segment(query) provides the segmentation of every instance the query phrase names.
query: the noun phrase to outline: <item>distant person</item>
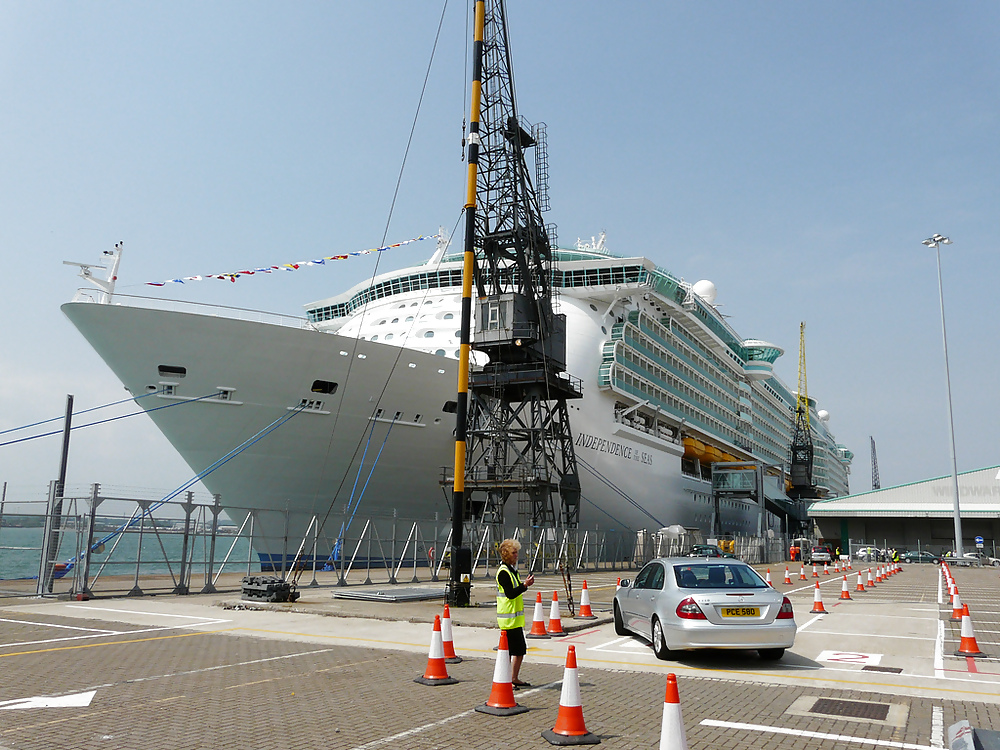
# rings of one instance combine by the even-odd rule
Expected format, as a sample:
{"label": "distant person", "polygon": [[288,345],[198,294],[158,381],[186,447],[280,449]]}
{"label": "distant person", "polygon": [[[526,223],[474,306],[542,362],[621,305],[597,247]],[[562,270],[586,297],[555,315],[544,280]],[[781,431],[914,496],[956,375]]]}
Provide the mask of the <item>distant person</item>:
{"label": "distant person", "polygon": [[530,575],[522,582],[516,570],[521,543],[513,539],[506,539],[500,544],[499,551],[502,562],[497,571],[496,580],[498,588],[497,599],[497,619],[499,628],[507,633],[508,648],[511,659],[512,684],[517,688],[529,686],[528,682],[519,679],[519,671],[526,652],[526,643],[523,630],[525,620],[524,613],[523,594],[534,582],[534,576]]}

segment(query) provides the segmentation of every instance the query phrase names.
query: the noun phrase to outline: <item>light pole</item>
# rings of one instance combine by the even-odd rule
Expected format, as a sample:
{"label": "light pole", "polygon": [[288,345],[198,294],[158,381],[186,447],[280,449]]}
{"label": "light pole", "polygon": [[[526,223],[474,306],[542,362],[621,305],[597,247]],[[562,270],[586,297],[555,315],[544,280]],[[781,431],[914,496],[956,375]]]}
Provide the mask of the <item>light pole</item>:
{"label": "light pole", "polygon": [[934,248],[936,252],[941,312],[941,318],[945,371],[952,471],[954,528],[955,536],[955,552],[957,557],[963,557],[962,533],[955,439],[948,353],[941,267],[940,244],[949,245],[952,240],[939,234],[935,234],[922,242],[925,246]]}

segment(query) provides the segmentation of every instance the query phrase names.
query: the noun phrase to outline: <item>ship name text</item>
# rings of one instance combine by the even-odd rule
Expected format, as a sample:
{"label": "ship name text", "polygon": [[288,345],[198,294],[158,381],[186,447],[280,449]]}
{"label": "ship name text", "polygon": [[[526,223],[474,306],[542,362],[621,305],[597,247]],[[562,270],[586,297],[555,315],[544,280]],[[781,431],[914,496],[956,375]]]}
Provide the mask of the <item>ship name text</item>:
{"label": "ship name text", "polygon": [[584,433],[578,433],[575,442],[576,447],[589,449],[623,459],[647,465],[653,465],[653,456],[650,452],[638,450],[629,445]]}

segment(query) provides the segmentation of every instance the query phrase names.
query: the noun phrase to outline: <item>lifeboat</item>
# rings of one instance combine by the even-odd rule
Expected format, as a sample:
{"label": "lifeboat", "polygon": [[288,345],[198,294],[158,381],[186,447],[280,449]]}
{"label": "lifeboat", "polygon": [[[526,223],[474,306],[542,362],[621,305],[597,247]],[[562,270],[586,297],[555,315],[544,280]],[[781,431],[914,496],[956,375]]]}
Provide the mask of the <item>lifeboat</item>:
{"label": "lifeboat", "polygon": [[738,460],[735,457],[727,453],[723,453],[721,459],[722,461],[727,462],[734,462]]}
{"label": "lifeboat", "polygon": [[715,446],[710,445],[706,445],[702,461],[706,463],[713,463],[722,461],[723,452]]}
{"label": "lifeboat", "polygon": [[696,460],[702,459],[705,455],[706,448],[705,444],[693,437],[686,437],[683,439],[684,451],[684,457]]}

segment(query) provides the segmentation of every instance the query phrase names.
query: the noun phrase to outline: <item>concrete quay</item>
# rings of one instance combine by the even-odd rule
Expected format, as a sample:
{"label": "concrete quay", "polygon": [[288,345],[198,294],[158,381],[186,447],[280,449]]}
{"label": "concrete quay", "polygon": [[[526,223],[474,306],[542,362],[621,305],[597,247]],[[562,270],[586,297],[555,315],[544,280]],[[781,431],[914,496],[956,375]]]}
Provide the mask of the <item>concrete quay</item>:
{"label": "concrete quay", "polygon": [[[503,719],[474,712],[490,693],[497,639],[490,581],[477,580],[473,592],[479,606],[453,611],[455,647],[464,662],[447,667],[459,684],[430,688],[412,682],[425,671],[432,618],[441,612],[441,600],[388,603],[333,598],[345,589],[330,585],[304,588],[296,604],[269,605],[241,602],[238,593],[93,599],[85,602],[22,597],[0,600],[0,665],[6,678],[0,687],[0,748],[241,748],[445,748],[550,747],[540,734],[555,724],[567,646],[576,646],[586,727],[612,749],[657,747],[667,672],[677,673],[689,748],[930,748],[947,746],[946,727],[962,718],[981,728],[1000,729],[1000,580],[992,569],[953,569],[963,602],[969,605],[983,658],[956,657],[959,636],[937,566],[913,565],[865,593],[855,591],[857,568],[848,577],[851,601],[839,600],[843,577],[831,575],[800,582],[796,563],[790,586],[783,585],[784,566],[770,566],[774,585],[792,600],[800,633],[780,662],[765,662],[747,651],[695,652],[660,662],[642,639],[616,636],[608,615],[618,573],[603,572],[586,575],[597,620],[572,621],[563,603],[564,637],[530,642],[522,676],[534,685],[515,694],[529,713]],[[540,577],[525,600],[530,615],[536,590],[542,590],[546,618],[553,589],[565,598],[560,577]],[[809,615],[817,580],[828,614]],[[383,584],[348,589],[392,589]],[[577,595],[581,576],[573,576]]]}

